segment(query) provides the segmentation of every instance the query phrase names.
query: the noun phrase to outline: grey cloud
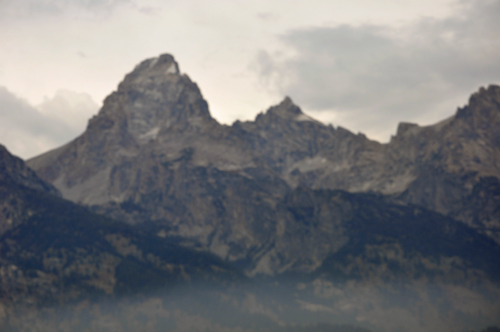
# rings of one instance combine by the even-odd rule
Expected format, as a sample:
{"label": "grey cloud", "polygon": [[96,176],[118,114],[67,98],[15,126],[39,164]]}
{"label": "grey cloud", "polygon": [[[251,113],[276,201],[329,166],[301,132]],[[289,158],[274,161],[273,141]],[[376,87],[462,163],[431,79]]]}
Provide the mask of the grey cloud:
{"label": "grey cloud", "polygon": [[2,125],[7,127],[7,122],[11,127],[17,127],[22,129],[35,135],[51,135],[48,137],[55,138],[67,134],[68,128],[62,125],[56,126],[52,124],[39,112],[25,101],[17,97],[11,93],[4,87],[0,87],[0,116],[2,119]]}
{"label": "grey cloud", "polygon": [[463,10],[460,16],[440,20],[424,19],[401,30],[382,26],[352,26],[346,25],[329,28],[314,28],[290,31],[281,37],[282,41],[295,52],[295,56],[283,60],[262,50],[254,61],[263,84],[293,98],[299,104],[310,111],[336,114],[346,125],[380,138],[394,132],[397,121],[433,119],[433,114],[445,112],[444,108],[456,103],[455,107],[466,102],[466,97],[480,86],[500,82],[500,19],[500,1],[484,1],[462,2]]}
{"label": "grey cloud", "polygon": [[132,4],[131,0],[20,0],[16,1],[0,1],[0,17],[19,18],[28,18],[44,16],[49,17],[63,15],[70,11],[73,17],[82,18],[99,18],[106,17],[112,14],[117,7],[127,4]]}
{"label": "grey cloud", "polygon": [[23,158],[30,157],[65,143],[76,136],[78,133],[64,122],[41,113],[25,101],[17,97],[11,93],[4,87],[0,87],[0,143],[6,146],[15,154]]}

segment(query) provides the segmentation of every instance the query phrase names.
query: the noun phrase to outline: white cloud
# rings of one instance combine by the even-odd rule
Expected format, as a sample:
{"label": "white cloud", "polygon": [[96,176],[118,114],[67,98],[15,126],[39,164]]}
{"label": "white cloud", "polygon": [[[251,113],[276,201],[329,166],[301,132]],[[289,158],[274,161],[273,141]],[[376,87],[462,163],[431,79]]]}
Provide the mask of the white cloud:
{"label": "white cloud", "polygon": [[0,87],[0,144],[4,145],[14,154],[24,158],[29,158],[65,143],[74,138],[83,131],[88,118],[97,110],[97,106],[87,95],[66,91],[59,91],[53,99],[48,99],[40,106],[40,110],[32,106],[24,100],[20,99],[3,87]]}
{"label": "white cloud", "polygon": [[58,90],[53,98],[50,99],[46,98],[43,103],[37,106],[37,108],[43,115],[52,120],[62,122],[71,129],[71,138],[78,134],[82,133],[85,129],[88,121],[97,111],[99,107],[87,93],[78,93],[67,90]]}

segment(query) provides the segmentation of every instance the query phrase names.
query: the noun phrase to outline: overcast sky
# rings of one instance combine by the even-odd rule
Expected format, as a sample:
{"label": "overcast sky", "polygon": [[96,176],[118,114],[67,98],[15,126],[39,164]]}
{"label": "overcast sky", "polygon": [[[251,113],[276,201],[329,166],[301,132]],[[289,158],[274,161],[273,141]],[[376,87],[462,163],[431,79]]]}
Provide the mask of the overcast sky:
{"label": "overcast sky", "polygon": [[212,115],[222,123],[250,119],[288,95],[307,113],[324,122],[362,132],[372,139],[387,141],[400,121],[430,124],[452,115],[481,86],[500,82],[500,0],[462,1],[440,0],[292,0],[284,1],[204,0],[0,0],[0,142],[20,157],[27,158],[63,144],[83,131],[87,120],[97,109],[106,95],[115,89],[126,73],[142,60],[164,53],[172,53],[183,71],[197,82],[209,104]]}

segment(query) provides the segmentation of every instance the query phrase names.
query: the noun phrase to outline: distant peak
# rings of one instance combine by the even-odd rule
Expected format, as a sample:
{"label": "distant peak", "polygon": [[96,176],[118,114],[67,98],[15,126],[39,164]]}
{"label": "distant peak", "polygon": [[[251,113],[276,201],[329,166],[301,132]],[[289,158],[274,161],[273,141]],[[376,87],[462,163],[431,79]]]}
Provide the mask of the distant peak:
{"label": "distant peak", "polygon": [[289,96],[286,96],[282,102],[281,101],[280,105],[285,105],[289,106],[291,105],[295,106],[295,105],[292,100]]}
{"label": "distant peak", "polygon": [[181,131],[188,130],[198,130],[206,124],[213,122],[208,109],[208,105],[204,99],[197,85],[185,74],[181,75],[178,64],[171,54],[163,54],[157,57],[147,59],[141,62],[119,83],[117,91],[107,97],[99,114],[91,123],[93,128],[104,129],[116,128],[121,133],[126,131],[140,143],[154,141],[164,133],[173,130]]}
{"label": "distant peak", "polygon": [[471,95],[468,105],[462,108],[459,108],[457,112],[457,118],[468,118],[473,117],[478,118],[482,118],[485,123],[489,123],[491,124],[498,121],[498,117],[500,106],[500,86],[496,85],[490,85],[486,88],[482,87],[475,93]]}
{"label": "distant peak", "polygon": [[489,85],[487,88],[481,87],[480,87],[479,91],[473,94],[470,98],[469,104],[479,100],[491,101],[495,100],[500,103],[500,86],[491,84],[493,85]]}
{"label": "distant peak", "polygon": [[300,108],[296,105],[295,105],[290,97],[286,96],[282,102],[277,105],[270,108],[267,112],[268,114],[272,114],[277,115],[283,118],[294,117],[303,113]]}
{"label": "distant peak", "polygon": [[280,103],[276,105],[269,108],[264,114],[260,113],[256,118],[256,122],[261,122],[274,121],[278,119],[284,120],[286,122],[294,121],[295,122],[309,122],[324,125],[324,124],[309,116],[303,113],[301,109],[296,105],[295,105],[290,97],[286,96]]}

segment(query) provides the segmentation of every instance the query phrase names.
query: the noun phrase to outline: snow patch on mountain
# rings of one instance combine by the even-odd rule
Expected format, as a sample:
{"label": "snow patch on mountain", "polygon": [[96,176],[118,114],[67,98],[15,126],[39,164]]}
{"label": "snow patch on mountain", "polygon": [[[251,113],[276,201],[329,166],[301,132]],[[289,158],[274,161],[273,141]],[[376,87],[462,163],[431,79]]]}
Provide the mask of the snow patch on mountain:
{"label": "snow patch on mountain", "polygon": [[139,135],[139,140],[143,143],[151,140],[155,140],[157,137],[160,130],[160,127],[158,126],[153,128],[144,134]]}

